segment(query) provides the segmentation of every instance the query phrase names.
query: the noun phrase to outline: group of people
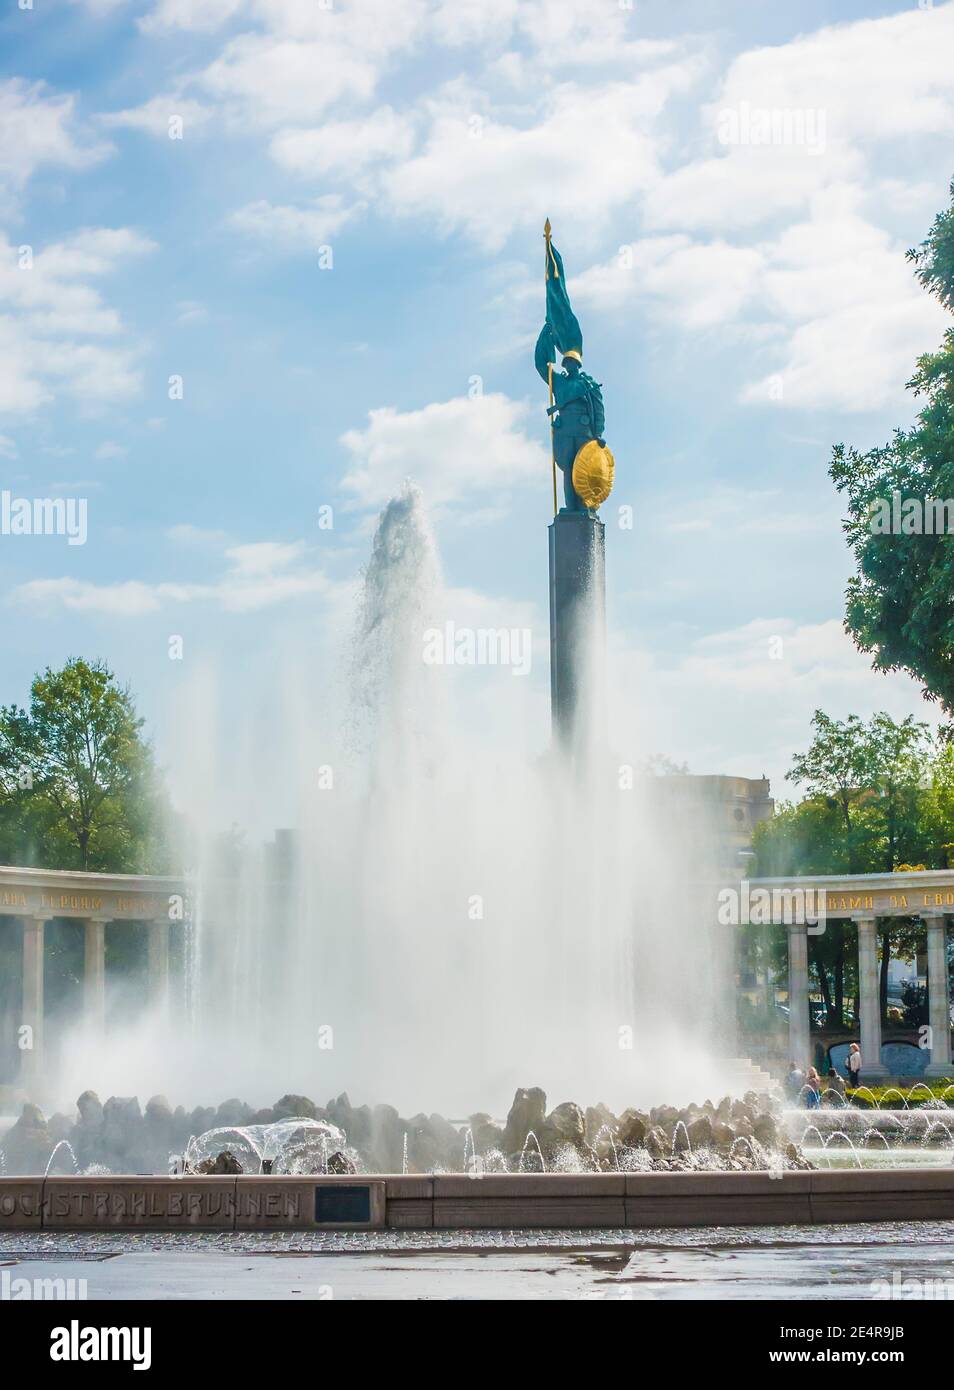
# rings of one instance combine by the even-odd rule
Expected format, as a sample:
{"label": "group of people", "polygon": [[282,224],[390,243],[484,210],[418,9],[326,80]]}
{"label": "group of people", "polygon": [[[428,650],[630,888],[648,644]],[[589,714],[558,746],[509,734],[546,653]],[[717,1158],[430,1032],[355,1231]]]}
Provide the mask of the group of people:
{"label": "group of people", "polygon": [[843,1078],[834,1067],[830,1067],[824,1082],[815,1066],[811,1066],[804,1072],[792,1061],[784,1084],[786,1092],[790,1099],[810,1109],[815,1108],[822,1104],[822,1096],[831,1091],[830,1103],[836,1104],[845,1099],[847,1087],[857,1088],[860,1083],[860,1074],[862,1059],[859,1044],[852,1042],[846,1061],[846,1073]]}

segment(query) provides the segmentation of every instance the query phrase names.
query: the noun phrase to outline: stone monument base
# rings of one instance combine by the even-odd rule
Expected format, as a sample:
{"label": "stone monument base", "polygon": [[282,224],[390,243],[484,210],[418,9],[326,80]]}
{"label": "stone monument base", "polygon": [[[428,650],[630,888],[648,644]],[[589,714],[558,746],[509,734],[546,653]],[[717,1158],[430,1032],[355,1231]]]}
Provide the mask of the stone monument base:
{"label": "stone monument base", "polygon": [[943,1168],[848,1170],[491,1175],[362,1175],[343,1177],[269,1176],[184,1178],[119,1176],[52,1178],[0,1178],[0,1231],[98,1231],[458,1229],[602,1229],[954,1219],[954,1170]]}

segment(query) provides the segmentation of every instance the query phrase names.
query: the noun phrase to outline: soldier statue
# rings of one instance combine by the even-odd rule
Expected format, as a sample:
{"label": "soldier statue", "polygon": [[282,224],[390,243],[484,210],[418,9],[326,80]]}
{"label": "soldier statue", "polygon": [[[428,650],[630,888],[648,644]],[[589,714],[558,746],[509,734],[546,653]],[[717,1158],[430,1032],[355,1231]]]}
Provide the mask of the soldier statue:
{"label": "soldier statue", "polygon": [[[605,418],[600,384],[582,370],[582,335],[578,321],[570,306],[561,255],[551,243],[549,219],[545,226],[547,315],[535,346],[535,364],[537,371],[550,388],[550,404],[547,412],[551,419],[553,462],[563,472],[565,505],[562,511],[597,516],[596,508],[609,492],[613,473],[613,459],[603,437]],[[581,497],[574,483],[574,464],[585,445],[595,443],[601,453],[590,450],[583,456],[590,474],[603,475],[602,482],[588,488],[586,497]],[[558,350],[562,357],[561,370],[554,370]]]}

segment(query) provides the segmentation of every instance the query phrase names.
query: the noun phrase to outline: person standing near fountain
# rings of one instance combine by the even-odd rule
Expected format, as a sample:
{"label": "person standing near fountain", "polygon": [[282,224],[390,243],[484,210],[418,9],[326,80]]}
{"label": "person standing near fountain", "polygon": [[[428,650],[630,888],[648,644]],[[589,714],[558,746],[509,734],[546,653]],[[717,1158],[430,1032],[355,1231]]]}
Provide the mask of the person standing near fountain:
{"label": "person standing near fountain", "polygon": [[792,1101],[797,1101],[799,1097],[805,1082],[804,1074],[793,1061],[790,1065],[784,1084],[786,1093]]}
{"label": "person standing near fountain", "polygon": [[820,1103],[821,1080],[815,1067],[809,1067],[806,1079],[806,1083],[803,1089],[806,1108],[813,1109],[819,1107]]}
{"label": "person standing near fountain", "polygon": [[847,1082],[855,1090],[860,1084],[860,1075],[862,1063],[862,1055],[858,1043],[851,1042],[847,1062]]}
{"label": "person standing near fountain", "polygon": [[839,1075],[834,1067],[831,1067],[828,1072],[828,1091],[832,1092],[843,1101],[845,1100],[846,1085],[845,1080]]}

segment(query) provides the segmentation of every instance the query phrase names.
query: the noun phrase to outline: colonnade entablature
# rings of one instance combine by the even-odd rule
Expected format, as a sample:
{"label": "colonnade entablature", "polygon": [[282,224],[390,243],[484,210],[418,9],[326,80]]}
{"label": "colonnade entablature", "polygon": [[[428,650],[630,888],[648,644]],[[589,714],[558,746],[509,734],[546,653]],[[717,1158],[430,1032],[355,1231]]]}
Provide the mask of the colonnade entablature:
{"label": "colonnade entablature", "polygon": [[879,919],[903,917],[923,918],[926,927],[931,1058],[924,1075],[942,1077],[952,1075],[947,939],[948,917],[954,917],[954,869],[835,876],[800,876],[750,879],[745,882],[749,901],[757,890],[766,889],[772,900],[796,908],[778,919],[785,927],[788,938],[790,1059],[804,1066],[810,1055],[810,1020],[808,936],[823,931],[827,920],[852,920],[857,924],[860,1040],[865,1080],[887,1075],[888,1070],[881,1062],[881,1008],[877,940]]}
{"label": "colonnade entablature", "polygon": [[184,925],[189,916],[188,882],[181,877],[117,874],[0,866],[0,931],[23,923],[21,1027],[30,1043],[22,1052],[22,1080],[28,1083],[41,1073],[43,1062],[44,1009],[43,986],[45,925],[53,919],[72,919],[84,925],[83,1015],[88,1026],[102,1031],[105,1019],[105,931],[107,924],[147,923],[149,1001],[154,1007],[165,1008],[168,1002],[169,932]]}

